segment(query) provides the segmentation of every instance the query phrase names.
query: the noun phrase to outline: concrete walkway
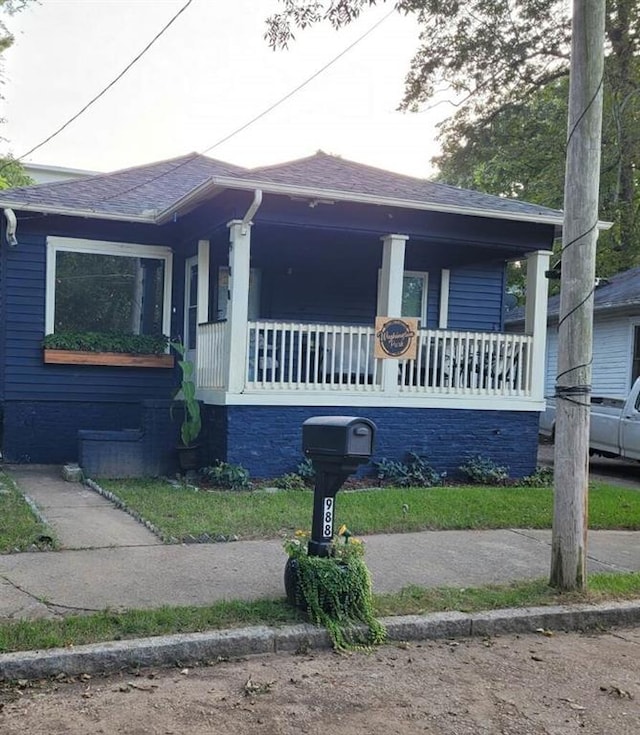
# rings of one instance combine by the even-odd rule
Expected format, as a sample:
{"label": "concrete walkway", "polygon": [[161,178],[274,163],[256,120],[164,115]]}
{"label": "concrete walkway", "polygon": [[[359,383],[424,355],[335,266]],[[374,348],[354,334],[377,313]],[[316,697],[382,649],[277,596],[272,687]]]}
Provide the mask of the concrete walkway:
{"label": "concrete walkway", "polygon": [[[144,527],[81,484],[64,482],[55,467],[17,466],[6,468],[27,495],[35,501],[62,541],[63,551],[0,555],[0,618],[54,617],[79,611],[131,608],[151,608],[166,605],[204,605],[222,600],[282,597],[285,556],[279,541],[255,541],[194,545],[164,545]],[[550,563],[550,531],[512,530],[488,531],[449,531],[370,536],[366,538],[367,558],[376,592],[397,591],[408,585],[465,587],[548,576]],[[589,537],[589,571],[640,570],[640,532],[593,531]]]}

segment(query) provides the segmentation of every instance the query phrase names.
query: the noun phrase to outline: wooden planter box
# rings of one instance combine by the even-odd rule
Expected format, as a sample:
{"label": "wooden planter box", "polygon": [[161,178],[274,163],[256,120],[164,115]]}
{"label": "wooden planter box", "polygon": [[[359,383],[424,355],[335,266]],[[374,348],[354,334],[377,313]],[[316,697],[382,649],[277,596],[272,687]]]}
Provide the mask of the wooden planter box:
{"label": "wooden planter box", "polygon": [[89,365],[135,367],[170,368],[174,367],[174,358],[173,354],[147,355],[106,352],[91,352],[49,349],[45,348],[43,352],[45,363],[58,364]]}

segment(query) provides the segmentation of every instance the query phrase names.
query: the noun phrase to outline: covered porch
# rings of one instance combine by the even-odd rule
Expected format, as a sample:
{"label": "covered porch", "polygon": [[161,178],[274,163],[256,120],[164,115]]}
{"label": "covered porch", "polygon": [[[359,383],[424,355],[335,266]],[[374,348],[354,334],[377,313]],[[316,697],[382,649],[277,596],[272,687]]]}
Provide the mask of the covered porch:
{"label": "covered porch", "polygon": [[[192,319],[192,344],[196,355],[198,396],[206,403],[217,405],[255,405],[439,407],[515,411],[540,411],[543,407],[543,394],[547,280],[550,251],[536,250],[521,254],[527,262],[526,321],[524,334],[505,333],[502,317],[503,292],[484,295],[500,305],[492,316],[491,329],[476,329],[472,318],[467,328],[459,328],[462,317],[449,305],[455,260],[448,267],[429,268],[429,280],[420,281],[419,328],[415,337],[417,346],[415,359],[382,359],[375,357],[375,316],[396,317],[407,316],[407,286],[424,272],[406,268],[410,237],[403,234],[380,235],[379,262],[369,266],[376,282],[368,292],[373,301],[350,324],[344,319],[288,319],[258,307],[252,310],[250,292],[255,262],[261,258],[252,256],[252,222],[239,220],[230,222],[228,260],[222,267],[228,269],[227,300],[222,318],[210,320],[210,284],[218,278],[212,271],[211,243],[203,239],[198,244],[196,304],[197,319]],[[501,273],[499,287],[503,290],[506,259],[500,263],[494,256],[490,266]],[[331,314],[340,295],[326,293],[326,316]],[[338,270],[338,262],[328,265]],[[262,281],[268,281],[267,268]]]}

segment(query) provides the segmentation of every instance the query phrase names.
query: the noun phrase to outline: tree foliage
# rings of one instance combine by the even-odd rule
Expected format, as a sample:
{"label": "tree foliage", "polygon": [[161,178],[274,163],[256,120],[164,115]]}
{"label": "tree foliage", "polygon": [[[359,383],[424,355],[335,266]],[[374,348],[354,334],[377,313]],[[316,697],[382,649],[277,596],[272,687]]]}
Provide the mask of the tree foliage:
{"label": "tree foliage", "polygon": [[[408,70],[400,109],[417,111],[441,94],[449,94],[457,112],[443,124],[440,135],[444,153],[436,160],[447,182],[557,207],[562,206],[570,44],[570,3],[563,0],[398,0],[394,7],[401,13],[415,15],[420,27],[419,45]],[[640,263],[640,235],[638,231],[638,171],[640,152],[640,0],[606,0],[606,26],[605,107],[601,193],[602,216],[614,220],[614,227],[602,240],[601,251],[607,250],[606,272]],[[267,20],[267,38],[272,48],[285,47],[294,37],[294,31],[325,21],[337,28],[352,21],[376,0],[281,0],[282,10]]]}
{"label": "tree foliage", "polygon": [[[23,9],[34,0],[0,0],[0,57],[14,42],[14,37],[9,30],[6,23],[6,17],[10,16]],[[25,174],[19,163],[10,157],[5,157],[4,159],[0,158],[0,189],[32,184],[33,180]],[[2,69],[0,60],[0,84],[1,82],[1,73]],[[0,122],[4,122],[1,118]]]}

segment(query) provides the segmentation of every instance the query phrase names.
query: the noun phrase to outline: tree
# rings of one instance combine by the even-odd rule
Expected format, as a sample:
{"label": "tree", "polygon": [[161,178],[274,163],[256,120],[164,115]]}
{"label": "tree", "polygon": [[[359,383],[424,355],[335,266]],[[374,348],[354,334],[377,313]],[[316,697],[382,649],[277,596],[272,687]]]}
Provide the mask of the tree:
{"label": "tree", "polygon": [[20,163],[10,158],[0,159],[0,190],[8,188],[29,185],[34,183],[33,179],[26,174]]}
{"label": "tree", "polygon": [[[398,0],[395,6],[398,12],[415,15],[421,27],[419,44],[408,71],[400,110],[418,110],[440,93],[452,94],[458,110],[442,129],[445,150],[456,142],[465,143],[475,128],[486,128],[503,113],[521,109],[544,90],[553,90],[553,83],[568,78],[570,26],[569,4],[562,0]],[[603,195],[615,205],[615,224],[611,235],[622,267],[635,261],[637,249],[633,244],[638,214],[636,195],[638,162],[634,154],[640,135],[638,120],[640,101],[640,26],[638,0],[607,0],[605,24],[607,64],[605,86],[610,112],[605,133],[611,152],[602,169],[612,173],[609,184],[603,187]],[[326,21],[337,28],[350,22],[369,7],[376,4],[376,0],[281,0],[282,10],[268,19],[266,37],[273,48],[284,47],[294,38],[293,31]],[[549,140],[538,150],[546,154]],[[565,132],[555,138],[564,142]]]}
{"label": "tree", "polygon": [[[33,183],[32,179],[27,176],[19,163],[9,156],[0,159],[0,190],[11,187],[27,185]],[[0,0],[0,56],[13,44],[14,38],[7,26],[4,17],[13,15],[26,7],[31,0]],[[1,118],[0,122],[4,122]]]}
{"label": "tree", "polygon": [[[555,208],[563,207],[564,171],[568,84],[564,78],[548,84],[523,102],[507,106],[487,124],[478,123],[468,126],[464,140],[454,135],[444,135],[441,155],[432,159],[439,170],[437,179],[450,184],[477,189],[501,196],[513,196]],[[616,112],[616,103],[607,87],[604,102],[604,120],[602,146],[602,164],[600,184],[600,217],[616,222],[620,216],[619,187],[619,118]],[[599,276],[606,276],[640,263],[640,232],[635,228],[630,232],[624,248],[619,246],[619,227],[600,234],[598,245],[597,272]],[[640,142],[632,130],[628,137],[626,156],[635,163],[640,161]],[[637,209],[638,192],[636,188],[634,200]],[[640,125],[640,120],[633,118],[634,127]]]}

